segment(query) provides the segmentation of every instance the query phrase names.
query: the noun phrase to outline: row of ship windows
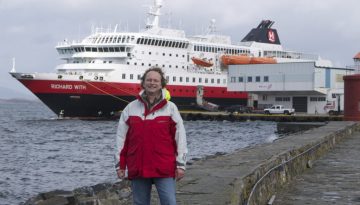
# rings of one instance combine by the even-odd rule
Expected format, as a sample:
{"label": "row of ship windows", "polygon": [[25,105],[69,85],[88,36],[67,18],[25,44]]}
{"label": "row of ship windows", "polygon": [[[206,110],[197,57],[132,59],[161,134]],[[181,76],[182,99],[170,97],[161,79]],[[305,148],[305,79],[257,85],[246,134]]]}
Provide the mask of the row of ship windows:
{"label": "row of ship windows", "polygon": [[[178,77],[174,76],[172,78],[169,77],[171,76],[166,76],[166,81],[169,83],[171,78],[171,81],[172,82],[185,82],[190,83],[188,82],[197,83],[208,83],[215,84],[216,81],[216,84],[220,84],[221,82],[221,79],[218,78],[219,79],[210,78],[212,79],[207,78],[203,78],[199,77],[200,78],[192,77],[181,77],[183,76]],[[134,78],[134,74],[130,74],[129,77],[130,80],[133,80]],[[126,79],[126,75],[124,72],[122,75],[122,79]],[[137,75],[137,80],[141,80],[141,75]],[[226,79],[222,79],[224,81],[221,83],[225,84],[226,84]]]}
{"label": "row of ship windows", "polygon": [[[141,51],[141,54],[145,54],[145,51]],[[179,54],[175,54],[175,57],[179,57]],[[152,52],[148,52],[149,55],[152,55]],[[155,55],[159,55],[158,51],[157,53],[156,51]],[[166,54],[164,53],[161,54],[164,56],[166,56]],[[172,53],[169,53],[170,58],[172,55]],[[183,53],[182,57],[185,58],[185,56]],[[134,52],[137,53],[137,51]]]}
{"label": "row of ship windows", "polygon": [[230,78],[230,82],[233,83],[239,82],[241,83],[246,81],[247,82],[269,82],[269,76],[263,76],[263,80],[261,81],[261,76],[254,76],[256,77],[251,76],[247,76],[247,78],[246,79],[242,76],[238,77],[232,77]]}
{"label": "row of ship windows", "polygon": [[134,40],[136,38],[133,36],[125,36],[118,35],[114,36],[107,36],[95,37],[91,39],[90,39],[92,43],[100,44],[107,43],[129,43],[129,42]]}
{"label": "row of ship windows", "polygon": [[[152,66],[153,66],[150,62],[147,66],[151,67]],[[145,63],[142,63],[138,65],[145,66]],[[139,64],[136,62],[134,62],[135,67],[137,65]],[[167,66],[164,64],[161,66],[164,68]],[[160,64],[155,64],[154,66],[158,67],[159,65]],[[175,65],[175,68],[179,68],[179,66],[177,65]],[[172,68],[172,65],[168,65],[169,68]],[[130,65],[130,62],[127,62],[127,65]],[[185,69],[185,66],[182,66],[183,69]],[[187,67],[188,69],[188,66]]]}
{"label": "row of ship windows", "polygon": [[240,49],[229,48],[219,47],[215,47],[199,45],[194,45],[194,51],[209,52],[215,53],[222,52],[226,54],[250,54],[250,50]]}
{"label": "row of ship windows", "polygon": [[[280,102],[289,102],[291,98],[289,97],[275,97],[275,101]],[[326,101],[326,97],[310,97],[310,101]]]}
{"label": "row of ship windows", "polygon": [[58,49],[58,52],[61,54],[71,54],[75,52],[126,52],[124,51],[129,52],[131,51],[131,48],[127,47],[73,47],[75,48]]}
{"label": "row of ship windows", "polygon": [[187,48],[189,44],[188,42],[175,41],[165,40],[158,39],[144,38],[138,38],[137,40],[137,44],[146,45],[160,46],[164,47],[181,48]]}

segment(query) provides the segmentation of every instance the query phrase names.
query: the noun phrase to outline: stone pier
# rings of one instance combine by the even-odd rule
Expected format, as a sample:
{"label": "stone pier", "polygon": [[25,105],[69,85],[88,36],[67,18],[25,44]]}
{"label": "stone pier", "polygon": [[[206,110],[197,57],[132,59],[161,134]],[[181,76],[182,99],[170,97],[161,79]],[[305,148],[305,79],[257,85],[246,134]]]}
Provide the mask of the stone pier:
{"label": "stone pier", "polygon": [[[360,126],[354,122],[336,121],[338,122],[330,122],[323,126],[279,139],[271,143],[240,150],[232,154],[220,155],[192,162],[186,173],[186,177],[178,183],[177,200],[179,205],[187,205],[202,204],[206,205],[237,204],[242,204],[257,205],[266,204],[279,190],[305,171],[312,167],[315,160],[329,152],[333,147],[353,134]],[[131,192],[128,186],[128,182],[123,182],[113,185],[107,184],[84,188],[56,195],[56,193],[46,198],[44,194],[40,194],[27,202],[26,204],[46,205],[47,204],[58,205],[62,204],[97,205],[108,205],[131,204]],[[154,191],[153,204],[159,204]],[[60,202],[45,203],[55,198]]]}

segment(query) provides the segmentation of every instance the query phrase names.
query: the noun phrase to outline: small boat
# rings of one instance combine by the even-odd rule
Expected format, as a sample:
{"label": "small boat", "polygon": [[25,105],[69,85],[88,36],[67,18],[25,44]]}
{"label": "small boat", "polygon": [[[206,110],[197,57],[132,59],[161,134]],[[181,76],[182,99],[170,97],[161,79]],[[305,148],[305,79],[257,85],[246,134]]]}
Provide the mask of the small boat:
{"label": "small boat", "polygon": [[276,64],[277,62],[275,58],[265,57],[252,57],[250,61],[250,64]]}
{"label": "small boat", "polygon": [[231,65],[246,64],[250,64],[251,57],[246,55],[223,55],[222,57],[221,55],[221,60],[222,64],[227,65]]}
{"label": "small boat", "polygon": [[197,65],[204,67],[210,67],[214,64],[210,61],[212,60],[203,59],[195,57],[193,57],[191,58],[193,62]]}

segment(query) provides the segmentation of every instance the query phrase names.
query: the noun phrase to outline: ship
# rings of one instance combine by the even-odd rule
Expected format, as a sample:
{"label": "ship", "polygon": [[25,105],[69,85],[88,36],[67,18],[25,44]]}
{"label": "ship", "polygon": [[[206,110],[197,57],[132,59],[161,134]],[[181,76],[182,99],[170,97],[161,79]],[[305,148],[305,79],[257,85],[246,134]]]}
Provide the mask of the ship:
{"label": "ship", "polygon": [[[146,69],[156,66],[162,68],[165,73],[167,82],[166,88],[171,92],[171,100],[178,106],[180,110],[207,109],[207,105],[211,104],[218,108],[234,105],[247,105],[248,93],[244,92],[227,92],[228,70],[229,63],[222,62],[223,56],[248,56],[255,59],[261,63],[268,63],[260,58],[277,60],[271,63],[299,61],[319,61],[320,57],[316,55],[283,50],[276,29],[271,28],[274,22],[270,20],[262,20],[258,26],[251,30],[239,43],[232,43],[230,36],[220,35],[216,29],[216,21],[212,18],[208,31],[204,34],[186,37],[184,30],[160,27],[160,11],[163,5],[162,0],[154,0],[153,5],[149,6],[147,21],[144,29],[138,32],[118,31],[117,26],[113,29],[93,28],[91,34],[80,41],[63,40],[56,47],[59,57],[63,62],[55,68],[55,72],[49,73],[27,73],[17,72],[14,67],[9,73],[34,94],[59,117],[76,118],[109,118],[116,117],[121,110],[130,102],[135,99],[141,89],[140,84],[140,79]],[[201,100],[197,99],[201,89]]]}

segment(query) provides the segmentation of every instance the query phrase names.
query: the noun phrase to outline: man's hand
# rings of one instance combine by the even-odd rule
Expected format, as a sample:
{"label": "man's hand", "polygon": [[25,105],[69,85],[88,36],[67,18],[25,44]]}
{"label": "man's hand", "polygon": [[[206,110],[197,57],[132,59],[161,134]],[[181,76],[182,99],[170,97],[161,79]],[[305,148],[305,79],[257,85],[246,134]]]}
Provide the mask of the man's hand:
{"label": "man's hand", "polygon": [[176,171],[175,175],[176,179],[176,181],[177,181],[181,180],[184,176],[185,174],[185,170],[181,169],[182,168],[177,168]]}
{"label": "man's hand", "polygon": [[117,170],[116,170],[118,178],[123,179],[125,178],[125,170],[119,169]]}

